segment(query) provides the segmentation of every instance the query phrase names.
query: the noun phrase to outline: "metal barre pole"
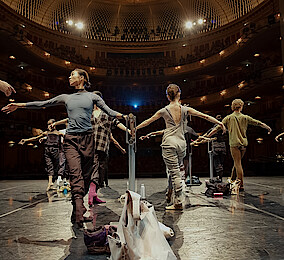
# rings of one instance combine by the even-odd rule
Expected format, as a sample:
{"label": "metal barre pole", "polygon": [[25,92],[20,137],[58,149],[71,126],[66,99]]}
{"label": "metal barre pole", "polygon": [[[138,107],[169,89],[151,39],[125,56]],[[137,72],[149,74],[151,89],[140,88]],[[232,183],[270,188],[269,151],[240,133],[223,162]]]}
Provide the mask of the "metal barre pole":
{"label": "metal barre pole", "polygon": [[[127,130],[126,133],[126,143],[128,144],[129,164],[129,190],[134,191],[136,192],[135,181],[135,162],[136,142],[136,131],[134,137],[130,135],[129,134]],[[136,118],[132,113],[127,117],[126,124],[127,128],[131,130],[132,133],[135,130],[136,126]]]}

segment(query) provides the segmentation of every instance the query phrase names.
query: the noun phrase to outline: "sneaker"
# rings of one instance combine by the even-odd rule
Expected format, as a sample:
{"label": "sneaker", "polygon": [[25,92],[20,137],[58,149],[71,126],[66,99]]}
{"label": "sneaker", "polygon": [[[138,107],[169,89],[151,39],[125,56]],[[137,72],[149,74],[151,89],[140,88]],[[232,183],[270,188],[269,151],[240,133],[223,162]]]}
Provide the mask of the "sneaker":
{"label": "sneaker", "polygon": [[173,204],[173,205],[165,207],[166,210],[183,210],[183,208],[182,204]]}

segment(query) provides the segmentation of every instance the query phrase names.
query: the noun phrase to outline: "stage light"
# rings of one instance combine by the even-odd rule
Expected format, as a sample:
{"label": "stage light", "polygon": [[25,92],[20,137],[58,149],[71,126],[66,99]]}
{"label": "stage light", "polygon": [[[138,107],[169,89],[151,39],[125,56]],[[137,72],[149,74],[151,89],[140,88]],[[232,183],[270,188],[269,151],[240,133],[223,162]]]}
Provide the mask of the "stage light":
{"label": "stage light", "polygon": [[94,67],[90,67],[90,71],[93,71],[97,68]]}
{"label": "stage light", "polygon": [[193,22],[193,25],[196,25],[196,22]]}
{"label": "stage light", "polygon": [[13,141],[9,141],[8,144],[9,147],[13,147],[15,144],[15,142]]}
{"label": "stage light", "polygon": [[82,22],[79,22],[74,25],[79,29],[83,29],[84,26]]}
{"label": "stage light", "polygon": [[185,26],[187,26],[185,27],[189,29],[192,28],[193,24],[191,21],[187,21],[189,22],[186,22]]}
{"label": "stage light", "polygon": [[262,98],[260,96],[256,96],[255,98],[256,100],[260,100]]}
{"label": "stage light", "polygon": [[9,99],[9,102],[15,102],[15,99]]}
{"label": "stage light", "polygon": [[226,52],[223,50],[219,52],[220,57],[221,56]]}
{"label": "stage light", "polygon": [[255,53],[254,55],[255,57],[259,57],[261,55],[259,53]]}
{"label": "stage light", "polygon": [[224,90],[220,92],[221,97],[222,96],[226,95],[227,91],[225,90]]}
{"label": "stage light", "polygon": [[139,106],[136,104],[134,104],[133,107],[136,108]]}
{"label": "stage light", "polygon": [[45,92],[43,93],[44,97],[49,97],[51,95],[47,92]]}
{"label": "stage light", "polygon": [[183,43],[182,47],[186,47],[188,45],[184,44]]}
{"label": "stage light", "polygon": [[46,52],[45,51],[44,56],[46,56],[48,59],[50,56],[50,54]]}
{"label": "stage light", "polygon": [[31,90],[32,92],[32,86],[28,84],[24,84],[26,85],[26,90],[30,92]]}
{"label": "stage light", "polygon": [[86,45],[84,45],[84,48],[88,48],[88,46]]}
{"label": "stage light", "polygon": [[14,60],[15,58],[16,60],[15,56],[11,56],[13,55],[9,56],[9,58]]}
{"label": "stage light", "polygon": [[65,65],[70,65],[70,61],[65,61]]}
{"label": "stage light", "polygon": [[73,21],[71,20],[67,20],[66,23],[71,26],[73,25]]}
{"label": "stage light", "polygon": [[242,40],[242,38],[240,38],[235,42],[238,44],[240,44]]}
{"label": "stage light", "polygon": [[199,23],[200,25],[203,24],[203,19],[199,19],[198,21],[198,25]]}

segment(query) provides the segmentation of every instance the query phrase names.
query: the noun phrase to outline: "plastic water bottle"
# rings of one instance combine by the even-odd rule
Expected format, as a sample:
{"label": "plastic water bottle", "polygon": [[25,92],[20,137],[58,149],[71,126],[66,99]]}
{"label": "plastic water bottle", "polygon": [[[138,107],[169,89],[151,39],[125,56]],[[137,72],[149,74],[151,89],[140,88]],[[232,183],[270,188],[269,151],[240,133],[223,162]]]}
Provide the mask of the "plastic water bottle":
{"label": "plastic water bottle", "polygon": [[146,197],[146,192],[145,185],[143,184],[141,184],[140,195],[141,195],[141,199],[144,199],[145,201]]}

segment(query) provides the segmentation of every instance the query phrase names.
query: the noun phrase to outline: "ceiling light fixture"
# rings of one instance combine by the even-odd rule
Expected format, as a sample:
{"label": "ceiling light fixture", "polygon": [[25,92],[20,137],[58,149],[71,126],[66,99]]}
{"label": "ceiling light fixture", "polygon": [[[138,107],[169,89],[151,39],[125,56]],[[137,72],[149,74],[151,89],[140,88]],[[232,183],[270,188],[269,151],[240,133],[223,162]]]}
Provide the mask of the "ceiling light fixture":
{"label": "ceiling light fixture", "polygon": [[79,29],[83,29],[84,26],[82,22],[79,22],[74,25]]}
{"label": "ceiling light fixture", "polygon": [[189,22],[186,22],[185,26],[187,26],[185,27],[189,29],[192,28],[193,24],[191,21],[187,21]]}

